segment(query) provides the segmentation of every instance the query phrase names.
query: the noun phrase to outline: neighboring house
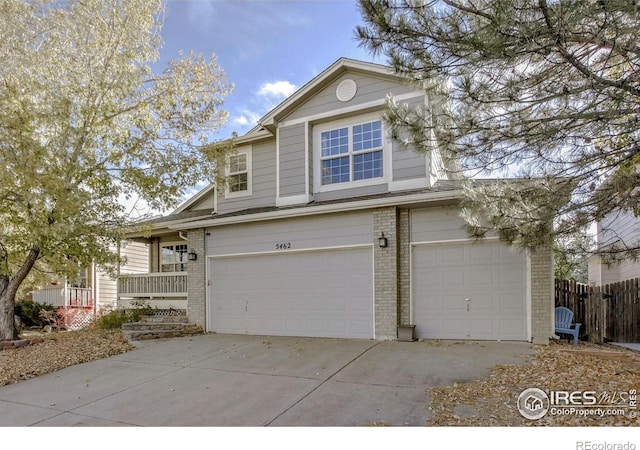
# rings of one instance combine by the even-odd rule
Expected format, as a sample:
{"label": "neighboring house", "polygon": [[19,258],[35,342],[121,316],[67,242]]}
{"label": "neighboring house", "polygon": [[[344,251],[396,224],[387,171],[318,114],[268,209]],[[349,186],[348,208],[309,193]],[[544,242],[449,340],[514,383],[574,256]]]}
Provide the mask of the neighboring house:
{"label": "neighboring house", "polygon": [[597,224],[596,239],[596,248],[603,253],[596,252],[588,259],[588,279],[590,284],[599,286],[640,277],[640,261],[629,260],[615,261],[605,253],[608,247],[614,246],[621,248],[633,248],[640,245],[640,218],[635,216],[632,212],[615,211],[607,215],[602,221]]}
{"label": "neighboring house", "polygon": [[[58,280],[49,285],[43,286],[33,291],[32,296],[33,300],[42,303],[46,303],[56,306],[65,306],[91,308],[95,305],[97,310],[115,308],[117,304],[117,280],[103,270],[96,263],[80,270],[75,280]],[[120,256],[126,259],[119,269],[120,274],[149,273],[149,265],[148,244],[139,242],[122,242],[120,249]]]}
{"label": "neighboring house", "polygon": [[190,321],[204,326],[208,332],[377,339],[396,339],[398,324],[415,324],[417,338],[508,340],[546,343],[553,334],[553,259],[549,247],[535,252],[518,252],[493,237],[476,243],[463,231],[458,204],[462,194],[459,181],[449,180],[434,138],[433,151],[426,155],[404,149],[392,140],[381,116],[386,96],[392,96],[396,101],[431,107],[424,91],[409,86],[388,67],[341,58],[262,118],[254,129],[235,140],[236,152],[229,157],[224,172],[225,186],[206,188],[172,214],[146,223],[146,231],[129,236],[149,244],[151,274],[125,277],[120,280],[120,304],[134,298],[147,298],[154,305],[186,309]]}

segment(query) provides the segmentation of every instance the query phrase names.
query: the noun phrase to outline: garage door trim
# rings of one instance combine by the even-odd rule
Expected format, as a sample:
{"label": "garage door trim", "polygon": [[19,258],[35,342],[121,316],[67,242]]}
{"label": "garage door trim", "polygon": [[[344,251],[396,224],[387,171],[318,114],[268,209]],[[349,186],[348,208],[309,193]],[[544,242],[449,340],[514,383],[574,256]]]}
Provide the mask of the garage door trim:
{"label": "garage door trim", "polygon": [[[370,249],[371,253],[372,262],[374,257],[373,252],[374,248],[374,244],[355,244],[353,245],[348,245],[293,249],[240,253],[216,255],[210,255],[206,256],[205,273],[206,282],[205,285],[205,312],[206,328],[209,332],[214,323],[210,323],[210,307],[212,306],[211,289],[210,270],[214,260],[255,256],[259,256],[282,255],[294,253],[317,253],[327,251]],[[375,312],[375,273],[375,265],[371,263],[371,305],[373,314],[370,318],[372,327],[371,328],[372,333],[371,339],[375,338],[376,333]]]}

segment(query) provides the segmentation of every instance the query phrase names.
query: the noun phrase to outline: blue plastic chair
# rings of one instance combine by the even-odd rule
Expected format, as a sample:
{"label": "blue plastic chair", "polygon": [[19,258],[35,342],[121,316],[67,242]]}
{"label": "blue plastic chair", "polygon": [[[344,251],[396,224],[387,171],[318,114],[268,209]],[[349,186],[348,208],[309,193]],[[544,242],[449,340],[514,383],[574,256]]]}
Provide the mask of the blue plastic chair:
{"label": "blue plastic chair", "polygon": [[580,327],[581,323],[572,324],[574,313],[569,309],[565,307],[555,307],[555,334],[565,334],[573,336],[573,344],[576,345],[578,341]]}

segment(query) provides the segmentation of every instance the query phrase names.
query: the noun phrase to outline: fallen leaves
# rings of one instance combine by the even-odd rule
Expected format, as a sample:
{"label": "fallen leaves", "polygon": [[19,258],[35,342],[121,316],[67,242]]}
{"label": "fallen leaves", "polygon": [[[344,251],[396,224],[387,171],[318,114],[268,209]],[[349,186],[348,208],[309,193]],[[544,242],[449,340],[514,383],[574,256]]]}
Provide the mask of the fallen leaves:
{"label": "fallen leaves", "polygon": [[640,389],[640,354],[631,351],[604,346],[582,343],[577,348],[572,345],[552,341],[549,346],[538,346],[535,358],[525,364],[495,367],[488,379],[430,389],[432,418],[425,424],[431,426],[602,426],[639,425],[638,418],[627,415],[611,415],[547,414],[539,420],[529,420],[521,416],[517,408],[517,398],[524,389],[536,387],[545,391],[582,391],[591,390],[601,393],[617,393]]}
{"label": "fallen leaves", "polygon": [[124,339],[120,330],[115,331],[94,329],[86,329],[77,331],[60,332],[44,335],[42,343],[0,352],[0,386],[26,380],[44,374],[53,372],[67,367],[85,362],[104,358],[129,351],[134,348]]}

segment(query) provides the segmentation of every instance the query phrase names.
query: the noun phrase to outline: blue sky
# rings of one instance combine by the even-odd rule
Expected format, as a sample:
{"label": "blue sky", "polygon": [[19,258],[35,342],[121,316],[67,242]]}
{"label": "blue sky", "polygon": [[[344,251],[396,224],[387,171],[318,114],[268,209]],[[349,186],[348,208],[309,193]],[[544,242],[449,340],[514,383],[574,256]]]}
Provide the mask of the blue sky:
{"label": "blue sky", "polygon": [[355,37],[355,27],[363,22],[355,0],[315,0],[311,1],[273,0],[168,0],[163,31],[164,43],[160,56],[164,61],[177,57],[180,50],[186,53],[191,50],[204,55],[216,54],[220,65],[225,71],[229,81],[235,85],[234,92],[226,99],[224,107],[230,114],[227,124],[214,135],[214,139],[225,139],[234,131],[242,135],[254,126],[257,120],[293,92],[341,57],[346,57],[368,61],[385,62],[371,56],[367,50],[360,48]]}
{"label": "blue sky", "polygon": [[[234,90],[225,100],[223,107],[230,114],[226,124],[210,136],[211,141],[229,138],[233,132],[243,135],[257,124],[257,120],[287,97],[341,57],[345,57],[373,62],[385,62],[379,58],[375,58],[360,46],[355,37],[355,29],[362,21],[356,0],[167,0],[163,30],[164,43],[161,52],[161,59],[155,66],[160,71],[166,66],[166,62],[190,51],[207,56],[215,54],[230,83],[234,84]],[[164,211],[152,211],[143,201],[134,199],[125,203],[131,217],[169,212],[174,208]],[[186,201],[199,190],[207,186],[209,182],[201,182],[189,189],[181,201]]]}

